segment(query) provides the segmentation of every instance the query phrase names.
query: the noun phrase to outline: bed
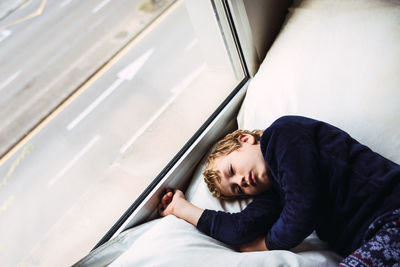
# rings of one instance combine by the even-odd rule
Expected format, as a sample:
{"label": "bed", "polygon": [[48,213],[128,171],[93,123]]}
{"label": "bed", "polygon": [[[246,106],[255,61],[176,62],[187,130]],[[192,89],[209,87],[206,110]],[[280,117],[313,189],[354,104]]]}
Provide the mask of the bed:
{"label": "bed", "polygon": [[[388,0],[306,0],[293,2],[282,28],[256,74],[249,84],[245,98],[237,115],[238,128],[251,129],[264,129],[280,116],[289,114],[306,116],[326,121],[347,131],[355,138],[396,163],[400,162],[400,1]],[[172,216],[166,216],[143,224],[126,231],[97,249],[79,262],[77,266],[218,266],[335,266],[342,258],[333,252],[313,234],[297,247],[289,251],[276,251],[240,253],[228,246],[201,233],[193,226]],[[196,169],[185,194],[189,200],[200,207],[234,212],[243,209],[250,200],[244,201],[226,202],[215,199],[209,193],[201,175],[204,164],[204,158]]]}

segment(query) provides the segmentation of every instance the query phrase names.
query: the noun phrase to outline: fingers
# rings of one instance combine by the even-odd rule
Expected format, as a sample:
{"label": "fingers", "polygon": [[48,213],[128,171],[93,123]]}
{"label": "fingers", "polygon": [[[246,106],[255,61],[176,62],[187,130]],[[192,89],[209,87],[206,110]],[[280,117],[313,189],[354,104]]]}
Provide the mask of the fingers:
{"label": "fingers", "polygon": [[159,215],[164,217],[165,215],[165,207],[161,204],[163,203],[159,203],[158,207],[158,211]]}
{"label": "fingers", "polygon": [[158,213],[162,216],[166,216],[166,209],[168,206],[170,202],[169,200],[168,202],[162,203],[164,202],[160,202],[158,205]]}
{"label": "fingers", "polygon": [[158,205],[158,211],[159,215],[164,216],[168,215],[167,214],[165,211],[165,210],[171,202],[173,198],[174,195],[174,191],[170,190],[172,189],[167,189],[165,194],[161,197],[160,203]]}
{"label": "fingers", "polygon": [[161,216],[165,216],[171,213],[171,209],[167,207],[174,201],[174,199],[182,198],[184,199],[185,197],[182,191],[178,189],[166,189],[164,194],[163,194],[157,207],[158,208],[158,212]]}
{"label": "fingers", "polygon": [[161,202],[164,207],[168,205],[172,200],[173,196],[173,193],[172,192],[168,192],[165,194],[164,195],[161,200]]}

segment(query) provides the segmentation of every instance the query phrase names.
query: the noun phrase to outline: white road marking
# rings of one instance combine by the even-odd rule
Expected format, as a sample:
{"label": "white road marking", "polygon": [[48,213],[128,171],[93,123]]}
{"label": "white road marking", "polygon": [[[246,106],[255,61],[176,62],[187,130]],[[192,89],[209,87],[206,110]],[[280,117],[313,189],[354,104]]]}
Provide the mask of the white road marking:
{"label": "white road marking", "polygon": [[114,81],[112,85],[98,97],[97,97],[95,101],[90,105],[77,117],[70,123],[68,125],[66,129],[70,131],[83,119],[94,109],[108,96],[125,80],[119,78],[115,81]]}
{"label": "white road marking", "polygon": [[0,84],[0,90],[2,90],[4,88],[13,81],[20,75],[21,71],[18,71],[12,75],[6,80],[4,82]]}
{"label": "white road marking", "polygon": [[190,50],[198,43],[198,38],[193,39],[187,46],[186,46],[184,50],[185,50],[185,52],[189,51]]}
{"label": "white road marking", "polygon": [[141,136],[152,123],[169,107],[186,87],[205,69],[206,65],[205,63],[198,67],[198,68],[183,79],[183,81],[181,82],[171,90],[174,93],[172,97],[159,109],[157,111],[131,138],[121,147],[120,152],[121,154],[127,151],[128,148],[135,142],[137,138]]}
{"label": "white road marking", "polygon": [[4,40],[9,36],[11,35],[12,31],[7,29],[3,30],[0,30],[0,42]]}
{"label": "white road marking", "polygon": [[69,123],[67,127],[66,127],[69,132],[82,120],[93,110],[108,96],[121,84],[126,80],[132,80],[141,67],[143,66],[150,56],[154,51],[154,49],[151,49],[144,54],[117,74],[118,78],[109,88],[105,91],[90,105],[80,114],[73,121]]}
{"label": "white road marking", "polygon": [[150,49],[145,53],[122,70],[117,74],[118,77],[125,80],[132,80],[137,73],[140,69],[154,52],[154,48]]}
{"label": "white road marking", "polygon": [[96,13],[100,10],[110,2],[110,0],[105,0],[98,5],[92,10],[92,13]]}
{"label": "white road marking", "polygon": [[66,165],[65,166],[55,177],[48,182],[47,186],[48,188],[52,186],[69,170],[85,153],[97,143],[100,138],[100,136],[96,135],[96,136],[92,138],[90,142],[86,144],[86,146]]}
{"label": "white road marking", "polygon": [[71,3],[72,0],[64,0],[60,5],[60,7],[64,7]]}

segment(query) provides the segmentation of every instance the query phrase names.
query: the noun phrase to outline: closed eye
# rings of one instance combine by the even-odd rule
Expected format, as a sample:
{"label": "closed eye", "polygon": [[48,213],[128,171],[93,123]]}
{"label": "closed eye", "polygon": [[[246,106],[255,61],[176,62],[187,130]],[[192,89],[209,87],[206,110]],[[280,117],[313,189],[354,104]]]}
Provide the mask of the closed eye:
{"label": "closed eye", "polygon": [[237,185],[236,187],[236,191],[238,195],[240,195],[244,194],[244,193],[241,187]]}
{"label": "closed eye", "polygon": [[233,177],[234,174],[234,170],[232,166],[232,164],[230,164],[230,173]]}

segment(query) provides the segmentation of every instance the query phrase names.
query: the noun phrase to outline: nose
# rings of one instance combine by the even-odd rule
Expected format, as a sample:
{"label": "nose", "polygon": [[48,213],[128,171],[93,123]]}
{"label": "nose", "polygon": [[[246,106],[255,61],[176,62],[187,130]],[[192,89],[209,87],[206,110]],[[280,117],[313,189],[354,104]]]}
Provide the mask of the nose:
{"label": "nose", "polygon": [[243,187],[247,187],[248,185],[245,177],[240,175],[237,175],[235,181],[237,184]]}

